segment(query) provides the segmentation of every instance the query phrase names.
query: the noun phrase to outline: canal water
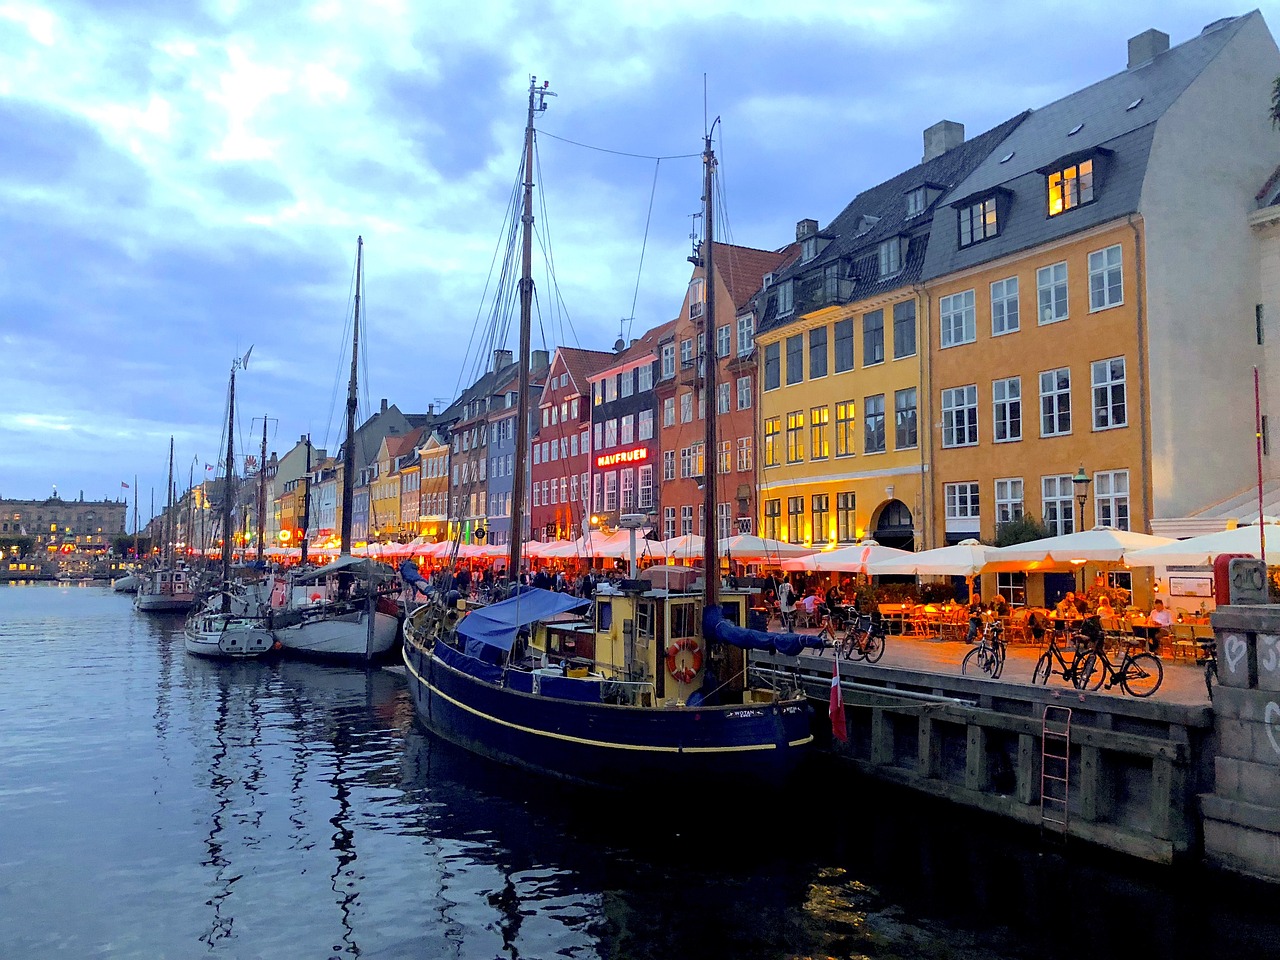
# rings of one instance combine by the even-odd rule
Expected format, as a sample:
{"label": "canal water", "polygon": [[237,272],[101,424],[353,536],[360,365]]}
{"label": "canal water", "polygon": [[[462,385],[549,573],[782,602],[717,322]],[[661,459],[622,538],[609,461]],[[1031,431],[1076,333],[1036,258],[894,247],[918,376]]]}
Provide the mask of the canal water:
{"label": "canal water", "polygon": [[333,668],[294,662],[215,664],[185,656],[178,621],[134,613],[130,598],[98,585],[0,585],[0,958],[662,958],[929,958],[965,960],[1134,957],[1257,958],[1280,956],[1280,896],[1190,870],[1168,871],[1105,858],[1083,848],[1044,849],[1035,832],[874,785],[816,763],[792,798],[733,796],[711,807],[679,791],[641,803],[568,790],[483,763],[431,738],[416,725],[402,679],[392,671]]}

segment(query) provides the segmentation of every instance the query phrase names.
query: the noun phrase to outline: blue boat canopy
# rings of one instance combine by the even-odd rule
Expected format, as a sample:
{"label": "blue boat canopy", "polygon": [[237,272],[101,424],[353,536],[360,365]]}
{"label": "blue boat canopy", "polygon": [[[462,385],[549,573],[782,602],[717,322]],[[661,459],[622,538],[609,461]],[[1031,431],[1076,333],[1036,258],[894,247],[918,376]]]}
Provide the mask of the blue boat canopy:
{"label": "blue boat canopy", "polygon": [[583,608],[590,604],[591,600],[538,588],[527,588],[507,600],[474,610],[461,620],[457,628],[457,633],[467,638],[505,651],[510,649],[520,627],[544,620],[561,613]]}

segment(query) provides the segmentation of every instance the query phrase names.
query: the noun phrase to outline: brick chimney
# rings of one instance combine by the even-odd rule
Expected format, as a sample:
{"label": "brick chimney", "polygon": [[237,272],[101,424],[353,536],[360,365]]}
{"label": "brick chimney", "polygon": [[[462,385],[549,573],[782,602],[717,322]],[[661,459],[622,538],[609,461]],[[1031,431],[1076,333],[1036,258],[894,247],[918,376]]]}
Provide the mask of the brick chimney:
{"label": "brick chimney", "polygon": [[922,162],[927,162],[962,144],[965,139],[964,125],[955,121],[943,120],[923,130],[923,140],[924,150]]}
{"label": "brick chimney", "polygon": [[1167,34],[1153,28],[1128,39],[1128,58],[1127,69],[1133,69],[1150,61],[1160,54],[1168,51],[1170,47],[1170,38]]}

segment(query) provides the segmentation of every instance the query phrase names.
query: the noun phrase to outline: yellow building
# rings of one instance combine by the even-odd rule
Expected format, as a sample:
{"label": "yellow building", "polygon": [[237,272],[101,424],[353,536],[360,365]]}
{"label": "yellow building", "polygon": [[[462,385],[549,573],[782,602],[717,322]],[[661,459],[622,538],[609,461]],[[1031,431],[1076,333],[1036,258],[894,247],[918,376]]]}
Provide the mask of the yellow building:
{"label": "yellow building", "polygon": [[812,220],[799,221],[795,235],[801,256],[789,267],[765,278],[756,343],[760,388],[760,534],[794,543],[826,547],[872,537],[882,544],[912,549],[927,526],[930,501],[921,478],[927,475],[927,446],[921,444],[918,416],[923,367],[920,321],[924,301],[918,285],[935,209],[946,192],[979,164],[1021,120],[1020,115],[968,142],[960,125],[945,121],[925,130],[925,156],[920,165],[859,195],[824,231]]}

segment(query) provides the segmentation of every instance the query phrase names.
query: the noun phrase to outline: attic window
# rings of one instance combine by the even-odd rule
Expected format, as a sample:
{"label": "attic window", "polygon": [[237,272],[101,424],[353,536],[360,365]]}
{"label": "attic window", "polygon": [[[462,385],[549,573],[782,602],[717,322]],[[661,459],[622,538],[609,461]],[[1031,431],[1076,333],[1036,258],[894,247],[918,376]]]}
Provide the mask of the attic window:
{"label": "attic window", "polygon": [[1126,107],[1126,111],[1132,110],[1139,106],[1143,102],[1143,97],[1139,97],[1132,102]]}
{"label": "attic window", "polygon": [[1048,212],[1051,217],[1092,201],[1094,197],[1093,172],[1093,159],[1086,159],[1049,172],[1047,176],[1048,198]]}
{"label": "attic window", "polygon": [[1000,159],[998,162],[1002,164],[1007,162],[1013,158],[1015,154],[1015,151],[1011,151]]}
{"label": "attic window", "polygon": [[879,247],[879,277],[887,277],[902,271],[902,237],[893,237],[881,243]]}
{"label": "attic window", "polygon": [[916,216],[924,212],[927,199],[925,187],[922,186],[907,193],[907,205],[906,216],[911,217]]}
{"label": "attic window", "polygon": [[806,262],[815,258],[817,254],[817,238],[814,236],[809,236],[803,239],[801,247],[801,261]]}
{"label": "attic window", "polygon": [[1079,132],[1083,128],[1084,124],[1083,123],[1079,123],[1068,132],[1067,136],[1072,136]]}

